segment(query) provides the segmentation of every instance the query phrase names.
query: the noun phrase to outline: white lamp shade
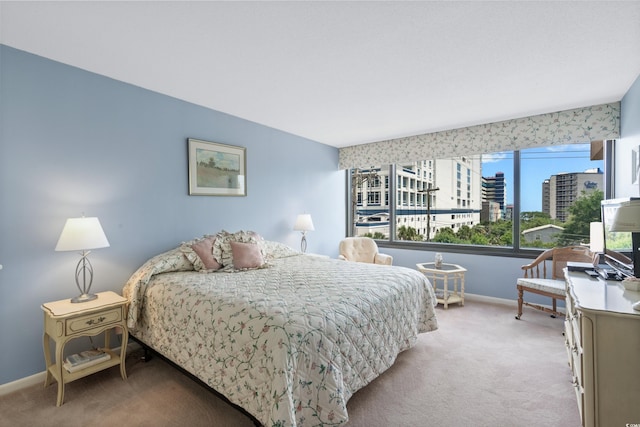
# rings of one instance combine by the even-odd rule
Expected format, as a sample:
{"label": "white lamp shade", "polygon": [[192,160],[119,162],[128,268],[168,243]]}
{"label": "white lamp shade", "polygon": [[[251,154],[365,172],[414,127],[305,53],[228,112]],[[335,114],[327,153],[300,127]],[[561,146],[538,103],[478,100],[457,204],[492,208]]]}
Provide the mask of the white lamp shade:
{"label": "white lamp shade", "polygon": [[590,251],[593,253],[602,253],[604,250],[604,233],[603,226],[602,222],[590,222]]}
{"label": "white lamp shade", "polygon": [[640,200],[623,201],[617,209],[611,223],[610,231],[615,232],[640,232]]}
{"label": "white lamp shade", "polygon": [[109,247],[109,243],[97,217],[82,217],[80,218],[69,218],[66,222],[54,251],[64,251],[85,250]]}
{"label": "white lamp shade", "polygon": [[314,227],[311,216],[310,214],[300,214],[298,216],[293,229],[296,231],[313,231]]}

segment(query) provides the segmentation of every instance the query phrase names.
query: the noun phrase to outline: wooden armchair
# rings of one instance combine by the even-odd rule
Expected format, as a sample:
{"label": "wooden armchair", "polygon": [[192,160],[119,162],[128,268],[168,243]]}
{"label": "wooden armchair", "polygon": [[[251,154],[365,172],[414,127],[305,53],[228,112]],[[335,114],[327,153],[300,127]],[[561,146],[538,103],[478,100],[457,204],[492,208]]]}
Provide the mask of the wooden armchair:
{"label": "wooden armchair", "polygon": [[[515,319],[521,319],[523,304],[536,309],[551,313],[552,317],[565,314],[557,310],[557,299],[565,300],[566,288],[563,271],[568,261],[593,263],[593,257],[588,247],[580,246],[550,248],[542,253],[531,263],[521,267],[524,272],[524,277],[517,280],[518,300],[518,312]],[[552,308],[524,301],[524,291],[552,298]]]}

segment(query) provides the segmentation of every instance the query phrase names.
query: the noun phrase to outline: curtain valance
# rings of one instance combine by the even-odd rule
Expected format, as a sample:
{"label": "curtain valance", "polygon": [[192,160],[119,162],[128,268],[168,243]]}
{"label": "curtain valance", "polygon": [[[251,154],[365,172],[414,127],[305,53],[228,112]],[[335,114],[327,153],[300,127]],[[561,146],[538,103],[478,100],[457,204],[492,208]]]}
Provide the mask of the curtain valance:
{"label": "curtain valance", "polygon": [[620,102],[611,103],[504,121],[445,131],[418,135],[340,148],[339,153],[339,169],[364,168],[376,165],[399,164],[428,159],[516,150],[540,146],[580,143],[588,143],[596,140],[615,139],[619,137],[620,121]]}

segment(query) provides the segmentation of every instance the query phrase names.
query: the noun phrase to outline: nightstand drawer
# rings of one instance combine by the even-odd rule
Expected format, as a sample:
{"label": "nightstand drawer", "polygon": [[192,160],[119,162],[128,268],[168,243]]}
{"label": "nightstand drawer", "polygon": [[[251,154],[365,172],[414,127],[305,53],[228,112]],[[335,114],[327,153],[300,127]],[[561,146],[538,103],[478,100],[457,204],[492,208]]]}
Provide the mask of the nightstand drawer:
{"label": "nightstand drawer", "polygon": [[70,335],[103,326],[122,321],[122,307],[116,307],[116,308],[98,313],[91,314],[75,318],[69,319],[66,322],[66,334]]}

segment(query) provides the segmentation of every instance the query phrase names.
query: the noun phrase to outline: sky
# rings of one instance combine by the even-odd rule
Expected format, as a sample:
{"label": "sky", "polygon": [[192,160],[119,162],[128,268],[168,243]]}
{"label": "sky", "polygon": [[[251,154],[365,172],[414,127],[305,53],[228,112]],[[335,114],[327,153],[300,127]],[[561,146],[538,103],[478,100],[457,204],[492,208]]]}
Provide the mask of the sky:
{"label": "sky", "polygon": [[[599,168],[604,171],[604,164],[602,160],[594,161],[590,160],[590,144],[572,144],[567,145],[521,150],[521,212],[542,211],[542,182],[553,175],[564,172],[583,172],[588,169]],[[513,152],[504,152],[482,157],[482,176],[494,176],[496,172],[504,172],[507,188],[507,204],[512,204],[514,187],[513,174]]]}

